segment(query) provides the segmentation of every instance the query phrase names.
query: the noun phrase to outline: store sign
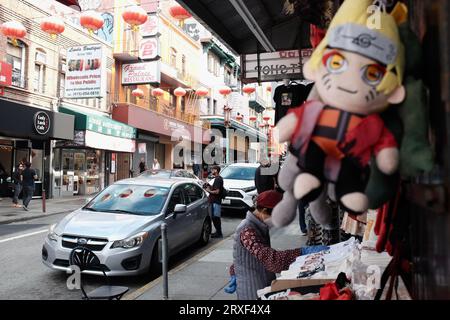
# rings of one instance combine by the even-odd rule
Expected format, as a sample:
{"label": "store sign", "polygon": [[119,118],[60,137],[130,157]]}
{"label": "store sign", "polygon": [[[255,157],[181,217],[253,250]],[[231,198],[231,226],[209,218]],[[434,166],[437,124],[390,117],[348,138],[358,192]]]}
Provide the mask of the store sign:
{"label": "store sign", "polygon": [[134,139],[136,136],[136,129],[130,126],[124,125],[105,117],[93,117],[89,116],[87,119],[86,129],[95,132],[106,135],[129,139]]}
{"label": "store sign", "polygon": [[75,145],[83,146],[85,143],[85,131],[81,130],[76,130],[74,134],[74,138],[72,142]]}
{"label": "store sign", "polygon": [[11,86],[12,82],[12,66],[9,64],[4,62],[0,62],[0,86]]}
{"label": "store sign", "polygon": [[312,49],[305,49],[301,50],[282,51],[270,53],[265,53],[259,54],[259,60],[258,58],[258,54],[245,55],[243,60],[244,78],[250,80],[258,79],[262,81],[275,81],[283,79],[296,79],[301,78],[303,74],[302,69],[303,66],[311,56],[313,51]]}
{"label": "store sign", "polygon": [[124,64],[122,67],[122,84],[159,84],[161,76],[160,71],[160,61],[153,61],[149,62],[130,64]]}
{"label": "store sign", "polygon": [[139,143],[138,146],[138,152],[141,154],[146,154],[147,152],[146,148],[147,144],[145,143]]}
{"label": "store sign", "polygon": [[67,64],[65,88],[65,98],[89,98],[102,97],[106,95],[106,65],[103,64],[106,60],[104,54],[104,50],[102,50],[102,45],[87,45],[83,46],[71,47],[67,49]]}
{"label": "store sign", "polygon": [[35,114],[34,119],[34,127],[37,133],[41,135],[44,135],[48,133],[50,129],[51,124],[50,121],[50,117],[47,113],[43,111],[40,111]]}
{"label": "store sign", "polygon": [[131,139],[127,139],[111,136],[106,136],[96,132],[90,131],[86,131],[85,138],[86,146],[97,149],[108,150],[119,152],[127,152],[134,153],[136,148],[135,141]]}
{"label": "store sign", "polygon": [[140,32],[142,37],[148,37],[157,36],[159,32],[159,17],[156,15],[149,15],[147,21],[140,28]]}
{"label": "store sign", "polygon": [[140,44],[139,57],[142,60],[152,60],[156,59],[160,57],[160,51],[159,38],[155,37],[151,38],[146,38],[142,40]]}

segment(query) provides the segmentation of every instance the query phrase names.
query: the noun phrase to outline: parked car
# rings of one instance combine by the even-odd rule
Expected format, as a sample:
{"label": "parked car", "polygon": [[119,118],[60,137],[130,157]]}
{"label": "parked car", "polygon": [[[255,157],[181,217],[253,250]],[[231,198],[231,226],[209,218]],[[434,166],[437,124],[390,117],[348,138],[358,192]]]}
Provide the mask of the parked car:
{"label": "parked car", "polygon": [[[222,201],[222,209],[230,209],[242,211],[246,211],[253,206],[254,200],[257,194],[254,178],[255,178],[256,169],[259,167],[259,163],[235,163],[229,165],[219,172],[224,181],[224,186],[227,191],[227,196]],[[214,179],[212,179],[208,184],[213,185]]]}
{"label": "parked car", "polygon": [[[103,268],[107,275],[116,276],[135,275],[151,271],[159,274],[162,265],[159,261],[158,242],[161,236],[160,227],[162,222],[167,223],[169,255],[175,254],[196,242],[206,245],[209,241],[211,230],[211,223],[208,211],[208,203],[206,194],[202,188],[193,181],[168,178],[147,178],[141,177],[118,181],[105,189],[83,207],[71,213],[51,229],[46,238],[42,250],[42,260],[45,265],[56,270],[67,271],[69,266],[69,254],[76,246],[84,246],[93,251],[99,258]],[[94,274],[101,274],[100,270],[86,270],[85,273]]]}
{"label": "parked car", "polygon": [[141,173],[138,177],[145,178],[163,178],[180,179],[184,180],[187,179],[191,179],[193,180],[201,186],[202,186],[204,182],[199,178],[195,175],[187,170],[181,169],[171,169],[173,170],[165,169],[161,169],[159,170],[147,170]]}

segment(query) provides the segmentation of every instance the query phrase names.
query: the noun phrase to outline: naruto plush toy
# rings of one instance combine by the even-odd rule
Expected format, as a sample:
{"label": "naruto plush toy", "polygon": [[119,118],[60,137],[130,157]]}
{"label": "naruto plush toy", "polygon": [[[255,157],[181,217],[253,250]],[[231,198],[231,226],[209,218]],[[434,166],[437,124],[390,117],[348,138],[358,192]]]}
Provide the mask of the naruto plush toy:
{"label": "naruto plush toy", "polygon": [[334,185],[334,194],[337,201],[350,213],[362,213],[368,209],[368,198],[364,192],[370,175],[370,160],[373,155],[378,168],[382,173],[390,175],[397,171],[399,160],[399,152],[397,143],[392,133],[388,130],[379,114],[392,104],[400,104],[405,98],[405,90],[402,84],[404,67],[404,51],[395,19],[383,10],[373,10],[372,0],[346,0],[340,8],[332,21],[325,37],[304,67],[304,74],[306,78],[315,82],[315,98],[308,101],[300,107],[292,110],[277,125],[281,143],[289,140],[291,156],[281,170],[279,179],[281,187],[286,191],[282,202],[275,208],[272,217],[275,226],[285,225],[286,210],[292,206],[293,198],[309,202],[316,200],[321,195],[327,180]]}

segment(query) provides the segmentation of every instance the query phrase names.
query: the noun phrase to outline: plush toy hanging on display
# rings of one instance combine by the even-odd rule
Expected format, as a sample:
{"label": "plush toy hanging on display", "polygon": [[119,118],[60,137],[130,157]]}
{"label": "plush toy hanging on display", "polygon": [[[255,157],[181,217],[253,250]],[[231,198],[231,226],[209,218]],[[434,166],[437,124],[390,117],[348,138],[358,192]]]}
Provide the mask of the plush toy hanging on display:
{"label": "plush toy hanging on display", "polygon": [[283,200],[273,211],[273,221],[276,226],[283,226],[291,222],[295,216],[295,207],[297,198],[307,202],[316,200],[322,193],[327,181],[333,182],[335,199],[350,213],[362,213],[368,209],[369,201],[365,191],[370,173],[369,161],[373,155],[377,166],[382,173],[390,175],[397,171],[399,160],[398,145],[394,136],[386,126],[379,114],[392,104],[399,104],[404,100],[406,92],[402,84],[404,67],[404,50],[394,17],[383,10],[367,10],[373,4],[373,0],[346,0],[340,8],[332,21],[325,37],[304,67],[304,74],[307,79],[315,82],[316,99],[308,101],[300,107],[290,111],[277,125],[281,142],[290,141],[291,154],[280,172],[280,186],[286,191]]}

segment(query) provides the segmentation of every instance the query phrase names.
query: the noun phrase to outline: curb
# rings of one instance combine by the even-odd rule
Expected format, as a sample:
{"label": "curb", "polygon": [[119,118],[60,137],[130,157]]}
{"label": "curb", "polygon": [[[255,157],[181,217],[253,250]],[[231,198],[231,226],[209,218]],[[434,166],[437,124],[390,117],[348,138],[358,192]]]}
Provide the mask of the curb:
{"label": "curb", "polygon": [[[73,212],[73,210],[67,210],[65,211],[52,213],[39,215],[40,216],[34,216],[15,218],[14,220],[14,218],[7,220],[0,221],[0,225],[8,224],[12,223],[19,222],[27,221],[37,219],[51,216],[59,214],[68,213]],[[34,213],[29,213],[32,214]]]}
{"label": "curb", "polygon": [[[216,243],[206,250],[202,251],[197,254],[168,272],[169,276],[174,274],[178,272],[192,264],[213,251],[222,244],[226,241],[233,237],[234,233],[229,236]],[[131,293],[123,297],[122,300],[134,300],[158,284],[162,282],[162,274],[161,276],[152,281],[145,285],[137,289]]]}

